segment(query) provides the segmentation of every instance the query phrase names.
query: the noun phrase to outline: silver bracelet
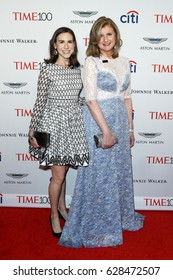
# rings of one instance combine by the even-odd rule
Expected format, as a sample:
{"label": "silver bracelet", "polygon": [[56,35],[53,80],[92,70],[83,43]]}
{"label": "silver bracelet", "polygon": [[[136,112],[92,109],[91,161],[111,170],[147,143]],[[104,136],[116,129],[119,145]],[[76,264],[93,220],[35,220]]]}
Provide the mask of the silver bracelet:
{"label": "silver bracelet", "polygon": [[129,132],[134,132],[134,130],[133,129],[129,129]]}

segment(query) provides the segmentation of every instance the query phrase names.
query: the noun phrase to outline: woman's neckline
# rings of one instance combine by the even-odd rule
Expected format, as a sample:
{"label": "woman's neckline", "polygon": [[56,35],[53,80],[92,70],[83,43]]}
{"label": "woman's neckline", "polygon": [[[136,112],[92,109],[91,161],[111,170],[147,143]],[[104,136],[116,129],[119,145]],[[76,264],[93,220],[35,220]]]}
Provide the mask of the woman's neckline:
{"label": "woman's neckline", "polygon": [[110,58],[102,54],[101,53],[100,58],[102,60],[106,60],[113,61],[117,58]]}
{"label": "woman's neckline", "polygon": [[70,69],[72,67],[70,66],[64,66],[57,63],[55,63],[53,64],[63,69]]}

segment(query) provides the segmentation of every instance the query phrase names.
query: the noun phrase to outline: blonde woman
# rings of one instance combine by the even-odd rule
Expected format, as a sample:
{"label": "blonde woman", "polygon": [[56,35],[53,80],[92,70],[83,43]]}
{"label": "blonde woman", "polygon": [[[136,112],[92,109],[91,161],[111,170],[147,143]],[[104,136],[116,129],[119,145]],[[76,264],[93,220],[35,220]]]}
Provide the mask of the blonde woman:
{"label": "blonde woman", "polygon": [[[131,155],[130,149],[134,144],[134,136],[132,114],[130,66],[128,58],[119,55],[121,42],[119,28],[110,18],[100,17],[94,24],[90,32],[90,36],[89,45],[87,49],[87,57],[85,61],[83,81],[84,83],[84,92],[86,100],[86,106],[84,112],[86,133],[89,146],[90,160],[90,165],[86,168],[80,167],[78,172],[75,189],[68,218],[63,231],[59,244],[68,247],[101,247],[116,246],[123,243],[123,230],[136,231],[143,227],[143,216],[135,212],[134,205],[134,198],[132,180]],[[99,141],[94,142],[94,134]]]}

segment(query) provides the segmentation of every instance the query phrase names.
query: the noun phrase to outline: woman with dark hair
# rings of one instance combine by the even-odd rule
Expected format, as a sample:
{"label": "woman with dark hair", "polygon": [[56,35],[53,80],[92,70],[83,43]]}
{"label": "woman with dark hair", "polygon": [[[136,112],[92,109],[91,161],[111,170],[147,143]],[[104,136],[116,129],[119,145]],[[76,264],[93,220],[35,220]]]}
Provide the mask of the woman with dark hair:
{"label": "woman with dark hair", "polygon": [[[28,136],[30,141],[29,152],[38,159],[40,165],[50,167],[52,175],[49,186],[49,194],[51,210],[50,221],[53,236],[60,238],[62,229],[61,228],[59,216],[66,220],[67,216],[65,201],[65,177],[70,166],[86,166],[89,162],[89,158],[82,113],[82,104],[79,96],[82,89],[82,85],[80,65],[77,58],[77,42],[73,31],[66,27],[61,27],[55,31],[50,41],[49,50],[50,55],[49,59],[45,59],[45,65],[41,70],[38,80],[37,95],[30,124]],[[46,132],[50,133],[50,144],[47,148],[41,147],[36,143],[32,133],[35,131]]]}
{"label": "woman with dark hair", "polygon": [[130,149],[134,144],[135,138],[134,138],[132,114],[131,87],[130,66],[128,58],[119,55],[121,43],[120,34],[118,27],[110,18],[101,17],[93,24],[90,34],[89,45],[87,49],[87,57],[85,61],[83,74],[84,90],[87,105],[84,109],[84,114],[86,133],[89,147],[90,159],[90,163],[87,168],[79,167],[73,196],[68,216],[59,244],[63,246],[72,247],[106,247],[111,246],[115,247],[123,243],[123,230],[136,231],[143,227],[143,223],[144,217],[135,211],[134,206],[134,201],[131,160],[131,153]]}
{"label": "woman with dark hair", "polygon": [[69,57],[66,61],[68,63],[67,66],[72,66],[79,67],[80,65],[77,58],[77,51],[78,53],[76,38],[74,33],[70,28],[66,27],[62,27],[58,29],[54,32],[54,33],[49,43],[49,47],[50,57],[49,59],[45,59],[43,60],[47,63],[56,63],[57,61],[58,55],[59,57],[58,51],[57,49],[59,45],[56,46],[57,37],[61,34],[64,33],[68,34],[67,33],[71,34],[72,40],[71,42],[73,45],[73,51]]}

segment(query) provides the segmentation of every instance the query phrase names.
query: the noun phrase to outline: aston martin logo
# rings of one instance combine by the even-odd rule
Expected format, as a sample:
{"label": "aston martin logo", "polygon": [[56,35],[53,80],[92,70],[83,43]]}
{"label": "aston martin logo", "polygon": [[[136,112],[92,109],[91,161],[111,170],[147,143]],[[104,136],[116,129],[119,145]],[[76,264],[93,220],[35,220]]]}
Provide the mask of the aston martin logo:
{"label": "aston martin logo", "polygon": [[148,42],[154,44],[159,44],[167,40],[169,38],[154,38],[144,37],[143,39]]}
{"label": "aston martin logo", "polygon": [[16,179],[20,179],[28,176],[28,174],[23,173],[25,174],[13,173],[6,173],[6,175],[12,178]]}
{"label": "aston martin logo", "polygon": [[26,85],[28,83],[11,83],[6,82],[2,83],[6,86],[7,86],[11,88],[20,88]]}
{"label": "aston martin logo", "polygon": [[81,17],[90,17],[98,13],[97,11],[85,11],[87,12],[81,11],[73,11],[73,13]]}
{"label": "aston martin logo", "polygon": [[147,138],[153,138],[157,137],[161,135],[161,133],[138,133],[139,135],[144,137]]}

